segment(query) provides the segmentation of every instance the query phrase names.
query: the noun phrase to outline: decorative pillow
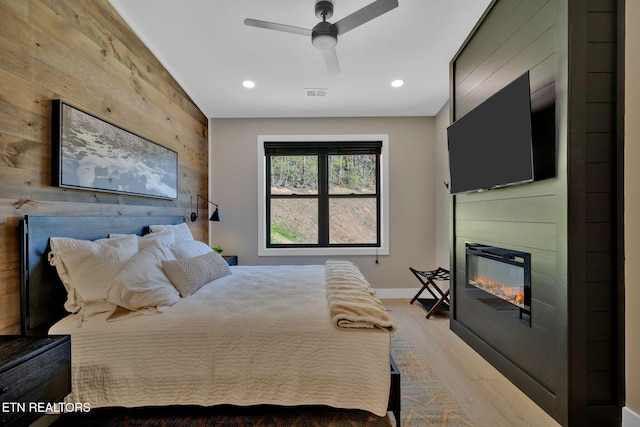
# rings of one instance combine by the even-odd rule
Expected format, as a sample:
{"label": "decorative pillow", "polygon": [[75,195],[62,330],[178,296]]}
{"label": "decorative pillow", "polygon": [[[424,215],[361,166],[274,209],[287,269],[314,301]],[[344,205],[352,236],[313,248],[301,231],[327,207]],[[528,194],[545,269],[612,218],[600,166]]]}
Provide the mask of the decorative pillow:
{"label": "decorative pillow", "polygon": [[55,267],[67,291],[67,300],[65,304],[65,309],[70,312],[77,312],[90,302],[103,302],[106,297],[106,291],[112,280],[129,260],[138,252],[138,242],[136,236],[126,236],[119,239],[101,239],[93,241],[68,238],[54,237],[50,238],[51,252],[49,256],[50,263]]}
{"label": "decorative pillow", "polygon": [[194,240],[192,233],[186,223],[183,223],[175,225],[153,225],[149,226],[151,234],[162,231],[168,230],[172,230],[175,235],[175,242],[190,241]]}
{"label": "decorative pillow", "polygon": [[206,254],[213,251],[210,247],[201,241],[194,240],[190,241],[178,242],[172,245],[171,248],[177,260],[183,259],[192,258],[197,256]]}
{"label": "decorative pillow", "polygon": [[211,251],[209,253],[191,258],[172,261],[163,261],[162,266],[165,272],[182,297],[186,297],[194,293],[204,285],[224,276],[231,274],[230,268],[222,256],[215,252]]}
{"label": "decorative pillow", "polygon": [[[139,250],[141,250],[149,244],[155,242],[162,243],[167,245],[171,245],[175,243],[175,234],[171,229],[149,234],[143,236],[135,235],[138,241]],[[130,235],[126,234],[110,234],[108,238],[119,238]]]}
{"label": "decorative pillow", "polygon": [[172,305],[179,300],[180,296],[163,271],[161,266],[162,262],[176,259],[167,245],[156,243],[151,243],[130,259],[109,285],[106,295],[106,299],[116,305],[133,311],[153,307],[161,311]]}

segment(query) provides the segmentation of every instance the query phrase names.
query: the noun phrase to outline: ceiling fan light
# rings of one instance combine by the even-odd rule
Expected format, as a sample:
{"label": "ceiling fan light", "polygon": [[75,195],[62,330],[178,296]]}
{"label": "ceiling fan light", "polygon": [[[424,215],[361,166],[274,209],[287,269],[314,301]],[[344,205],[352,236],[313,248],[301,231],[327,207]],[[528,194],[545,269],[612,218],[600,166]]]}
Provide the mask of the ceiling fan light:
{"label": "ceiling fan light", "polygon": [[400,79],[398,79],[391,82],[391,86],[395,88],[398,88],[404,85],[404,80]]}
{"label": "ceiling fan light", "polygon": [[243,87],[250,89],[255,87],[256,86],[255,82],[254,82],[250,80],[246,80],[242,82]]}
{"label": "ceiling fan light", "polygon": [[336,38],[330,35],[317,35],[312,39],[312,43],[316,48],[321,49],[330,49],[336,46],[337,42]]}
{"label": "ceiling fan light", "polygon": [[312,43],[316,48],[321,49],[332,49],[336,46],[338,38],[337,30],[335,26],[328,22],[324,21],[317,24],[312,30]]}

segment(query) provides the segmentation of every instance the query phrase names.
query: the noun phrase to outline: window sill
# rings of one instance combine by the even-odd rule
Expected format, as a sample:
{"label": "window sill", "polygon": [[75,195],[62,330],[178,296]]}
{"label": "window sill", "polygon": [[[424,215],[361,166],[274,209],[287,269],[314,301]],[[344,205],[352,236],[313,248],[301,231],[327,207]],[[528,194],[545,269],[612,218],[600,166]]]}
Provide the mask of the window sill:
{"label": "window sill", "polygon": [[258,256],[346,256],[369,255],[388,255],[389,253],[388,248],[384,247],[375,248],[371,247],[336,248],[263,248],[259,248]]}

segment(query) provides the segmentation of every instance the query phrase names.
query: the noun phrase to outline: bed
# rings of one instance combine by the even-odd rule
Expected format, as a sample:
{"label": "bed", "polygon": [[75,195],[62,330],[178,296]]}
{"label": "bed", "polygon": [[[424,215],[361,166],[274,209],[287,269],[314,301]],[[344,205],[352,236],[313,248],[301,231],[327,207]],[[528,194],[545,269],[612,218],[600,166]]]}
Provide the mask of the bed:
{"label": "bed", "polygon": [[[221,405],[252,406],[256,405],[317,406],[365,410],[383,417],[389,409],[400,420],[399,379],[390,374],[390,333],[395,327],[390,317],[376,324],[360,324],[363,318],[352,318],[350,302],[343,298],[353,279],[364,280],[356,266],[339,260],[328,261],[326,265],[282,266],[232,266],[228,273],[199,286],[193,293],[179,291],[179,298],[154,310],[117,307],[110,311],[69,313],[70,290],[55,261],[61,238],[100,242],[135,235],[141,245],[152,225],[161,230],[186,228],[182,217],[28,216],[20,224],[22,255],[22,327],[25,334],[70,334],[72,344],[72,393],[66,400],[74,402],[89,402],[92,407],[144,407],[182,405],[216,406]],[[165,268],[179,264],[188,273],[196,260],[215,255],[190,253],[166,262]],[[144,252],[159,245],[148,243],[122,266],[119,276]],[[380,302],[368,285],[363,285],[374,299]]]}

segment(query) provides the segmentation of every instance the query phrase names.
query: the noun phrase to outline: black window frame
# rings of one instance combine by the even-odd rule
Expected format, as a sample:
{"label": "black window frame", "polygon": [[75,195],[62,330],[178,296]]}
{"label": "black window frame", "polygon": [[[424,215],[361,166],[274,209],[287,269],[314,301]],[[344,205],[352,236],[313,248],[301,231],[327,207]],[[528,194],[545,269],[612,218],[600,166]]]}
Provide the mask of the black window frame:
{"label": "black window frame", "polygon": [[[266,249],[285,248],[380,248],[382,243],[381,236],[382,231],[381,216],[381,158],[383,141],[379,140],[366,140],[362,141],[264,141],[265,169],[265,234]],[[309,198],[318,200],[318,243],[299,243],[277,244],[271,242],[271,199],[295,199]],[[376,243],[330,243],[329,203],[331,199],[342,199],[368,198],[376,200]],[[376,155],[375,170],[376,178],[375,193],[367,194],[329,194],[329,157],[333,155]],[[305,194],[271,194],[271,156],[300,156],[318,156],[318,194],[309,195]]]}

